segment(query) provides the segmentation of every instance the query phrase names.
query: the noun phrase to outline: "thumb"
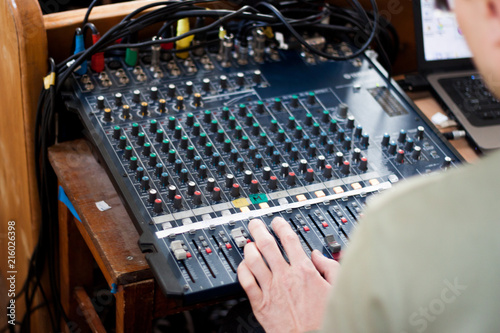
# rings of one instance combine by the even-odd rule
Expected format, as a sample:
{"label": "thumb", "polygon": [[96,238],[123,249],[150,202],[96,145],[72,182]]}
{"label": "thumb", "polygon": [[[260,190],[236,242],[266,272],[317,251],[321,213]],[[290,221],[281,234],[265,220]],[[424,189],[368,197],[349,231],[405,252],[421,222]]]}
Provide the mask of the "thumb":
{"label": "thumb", "polygon": [[336,261],[332,259],[326,258],[319,250],[313,250],[311,258],[314,265],[321,275],[326,279],[328,283],[333,284],[338,274],[340,268],[340,264]]}

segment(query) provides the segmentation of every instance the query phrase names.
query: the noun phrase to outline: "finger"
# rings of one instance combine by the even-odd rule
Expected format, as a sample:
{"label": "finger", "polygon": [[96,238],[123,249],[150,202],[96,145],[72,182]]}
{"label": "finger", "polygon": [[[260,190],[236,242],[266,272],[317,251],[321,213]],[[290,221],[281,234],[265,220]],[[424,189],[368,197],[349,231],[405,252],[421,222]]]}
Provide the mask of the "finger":
{"label": "finger", "polygon": [[280,240],[283,247],[289,259],[291,265],[302,263],[311,262],[303,249],[299,239],[296,233],[292,229],[289,223],[287,223],[284,219],[280,217],[276,217],[271,224],[272,228],[277,236]]}
{"label": "finger", "polygon": [[311,258],[313,263],[316,268],[324,277],[328,283],[333,284],[335,281],[337,276],[340,269],[340,265],[336,260],[330,259],[326,257],[318,250],[313,250]]}
{"label": "finger", "polygon": [[272,273],[267,265],[264,260],[261,254],[254,243],[250,243],[244,246],[244,254],[246,266],[250,270],[261,287],[262,288],[269,285],[272,279]]}
{"label": "finger", "polygon": [[243,260],[238,267],[237,272],[239,282],[242,287],[247,295],[249,299],[252,304],[259,303],[262,299],[262,291],[256,281],[254,276],[246,264],[245,260]]}
{"label": "finger", "polygon": [[273,272],[281,269],[285,269],[288,265],[279,249],[275,239],[269,232],[267,228],[264,223],[260,220],[254,219],[256,220],[251,220],[248,226],[250,232],[255,241],[257,248],[269,265],[270,268]]}

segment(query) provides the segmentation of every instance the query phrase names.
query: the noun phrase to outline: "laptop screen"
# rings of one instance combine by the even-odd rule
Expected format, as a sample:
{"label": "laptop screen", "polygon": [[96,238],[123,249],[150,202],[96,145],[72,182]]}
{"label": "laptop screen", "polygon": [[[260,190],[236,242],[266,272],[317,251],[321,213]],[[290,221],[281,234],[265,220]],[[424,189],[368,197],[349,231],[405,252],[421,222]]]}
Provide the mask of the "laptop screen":
{"label": "laptop screen", "polygon": [[471,58],[471,53],[459,28],[454,14],[436,9],[435,0],[421,0],[421,21],[424,53],[425,61],[438,61]]}

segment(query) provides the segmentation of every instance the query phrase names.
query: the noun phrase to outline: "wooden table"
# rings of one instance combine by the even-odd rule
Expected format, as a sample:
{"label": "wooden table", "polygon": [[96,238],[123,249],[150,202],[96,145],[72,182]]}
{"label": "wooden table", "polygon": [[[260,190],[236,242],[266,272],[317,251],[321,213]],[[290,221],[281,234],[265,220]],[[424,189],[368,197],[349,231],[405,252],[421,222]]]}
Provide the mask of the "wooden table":
{"label": "wooden table", "polygon": [[[59,209],[61,288],[61,297],[62,303],[71,319],[85,331],[89,324],[93,332],[105,332],[90,299],[83,287],[92,287],[92,265],[95,260],[110,287],[116,283],[116,332],[147,332],[151,330],[152,319],[185,310],[178,301],[166,298],[156,284],[148,265],[137,244],[139,236],[117,193],[103,167],[99,164],[85,140],[81,139],[56,145],[50,149],[50,160],[60,183],[81,219],[81,223],[72,215],[64,204],[60,202]],[[441,109],[439,104],[428,94],[414,100],[429,118]],[[455,148],[470,162],[477,160],[477,155],[464,139],[453,141]],[[99,201],[104,201],[112,207],[109,211],[100,212],[94,204]],[[77,311],[78,305],[84,311]]]}

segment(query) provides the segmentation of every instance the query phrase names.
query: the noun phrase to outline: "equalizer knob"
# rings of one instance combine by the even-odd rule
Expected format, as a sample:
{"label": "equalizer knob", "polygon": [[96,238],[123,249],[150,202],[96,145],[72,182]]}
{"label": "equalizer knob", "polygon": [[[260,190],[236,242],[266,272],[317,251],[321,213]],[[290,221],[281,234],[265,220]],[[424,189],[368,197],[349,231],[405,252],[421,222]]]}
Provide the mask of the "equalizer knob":
{"label": "equalizer knob", "polygon": [[151,100],[157,100],[158,98],[158,88],[156,87],[151,87],[150,90],[150,96]]}
{"label": "equalizer knob", "polygon": [[288,119],[287,128],[292,129],[294,129],[296,126],[296,120],[294,116],[290,116]]}
{"label": "equalizer knob", "polygon": [[452,160],[450,157],[446,156],[444,159],[444,161],[442,165],[442,168],[445,169],[449,168],[451,166]]}
{"label": "equalizer knob", "polygon": [[148,200],[150,204],[151,202],[151,204],[156,200],[157,196],[157,191],[154,189],[150,189],[148,192]]}
{"label": "equalizer knob", "polygon": [[220,161],[217,166],[217,170],[218,174],[222,176],[223,175],[226,173],[226,166],[225,162],[221,161]]}
{"label": "equalizer knob", "polygon": [[174,209],[178,210],[182,209],[182,197],[179,195],[175,195],[174,200],[174,201],[173,205]]}
{"label": "equalizer knob", "polygon": [[316,156],[316,145],[314,144],[310,144],[308,148],[308,156],[312,158]]}
{"label": "equalizer knob", "polygon": [[289,172],[288,174],[287,181],[287,185],[292,186],[294,186],[296,183],[296,176],[294,172]]}
{"label": "equalizer knob", "polygon": [[131,118],[130,111],[130,107],[128,105],[124,105],[122,108],[122,115],[123,119],[129,119]]}
{"label": "equalizer knob", "polygon": [[228,107],[223,107],[222,110],[222,117],[220,117],[224,120],[229,120],[230,115],[230,111]]}
{"label": "equalizer knob", "polygon": [[238,109],[238,116],[242,117],[246,116],[247,112],[247,108],[245,104],[241,103],[243,104],[239,104]]}
{"label": "equalizer knob", "polygon": [[206,123],[210,123],[212,120],[212,112],[209,110],[205,110],[203,114],[203,121]]}
{"label": "equalizer knob", "polygon": [[308,167],[308,163],[307,160],[303,159],[301,161],[300,159],[299,166],[299,172],[303,174],[306,172],[307,172]]}
{"label": "equalizer knob", "polygon": [[191,95],[193,92],[193,82],[191,81],[187,81],[185,84],[185,92],[187,95]]}
{"label": "equalizer knob", "polygon": [[351,129],[355,128],[354,127],[355,119],[353,116],[349,116],[347,119],[346,128]]}
{"label": "equalizer knob", "polygon": [[419,146],[415,146],[412,153],[412,158],[415,160],[419,160],[421,155],[421,147]]}
{"label": "equalizer knob", "polygon": [[363,148],[367,148],[369,145],[369,134],[365,133],[364,133],[361,138],[361,145]]}
{"label": "equalizer knob", "polygon": [[118,146],[119,149],[125,149],[127,140],[126,136],[120,136]]}
{"label": "equalizer knob", "polygon": [[167,153],[169,151],[170,147],[170,141],[168,139],[164,139],[162,142],[161,151],[165,153]]}
{"label": "equalizer knob", "polygon": [[304,178],[308,182],[313,182],[314,180],[314,170],[312,168],[308,168]]}
{"label": "equalizer knob", "polygon": [[259,192],[259,184],[258,180],[254,179],[253,179],[250,184],[250,193],[255,194]]}
{"label": "equalizer knob", "polygon": [[414,146],[414,142],[412,138],[408,138],[406,141],[405,148],[405,150],[409,152],[413,150]]}
{"label": "equalizer knob", "polygon": [[272,162],[274,165],[278,165],[279,164],[281,159],[280,157],[281,155],[279,151],[274,151],[272,157]]}
{"label": "equalizer knob", "polygon": [[151,166],[155,166],[157,163],[157,155],[155,153],[151,153],[149,156],[149,165]]}
{"label": "equalizer knob", "polygon": [[239,184],[233,184],[232,188],[231,189],[231,196],[235,198],[239,197],[240,195],[240,188]]}
{"label": "equalizer knob", "polygon": [[170,149],[168,153],[168,162],[170,163],[174,163],[176,160],[176,150],[172,149]]}
{"label": "equalizer knob", "polygon": [[331,178],[332,176],[332,166],[328,164],[327,164],[323,170],[323,176],[326,178]]}
{"label": "equalizer knob", "polygon": [[140,132],[137,137],[137,145],[142,146],[145,144],[145,134],[142,132]]}
{"label": "equalizer knob", "polygon": [[166,100],[164,99],[160,99],[159,102],[159,112],[162,114],[166,112],[167,111],[166,106]]}
{"label": "equalizer knob", "polygon": [[221,75],[219,78],[219,82],[220,88],[224,90],[228,88],[228,80],[226,75]]}
{"label": "equalizer knob", "polygon": [[133,93],[133,102],[136,103],[140,103],[141,101],[141,94],[139,90],[134,90]]}
{"label": "equalizer knob", "polygon": [[321,145],[326,145],[328,138],[328,137],[327,133],[323,131],[323,132],[320,133],[320,137],[319,141]]}
{"label": "equalizer knob", "polygon": [[255,70],[253,74],[253,79],[252,79],[254,83],[259,84],[261,83],[262,79],[262,74],[260,70]]}
{"label": "equalizer knob", "polygon": [[217,202],[220,201],[221,201],[221,189],[219,187],[215,187],[212,192],[212,200]]}
{"label": "equalizer knob", "polygon": [[141,180],[144,176],[144,168],[140,167],[137,167],[136,170],[136,178],[137,180]]}
{"label": "equalizer knob", "polygon": [[167,172],[163,172],[160,177],[160,181],[162,186],[165,187],[169,185],[168,173]]}
{"label": "equalizer knob", "polygon": [[163,212],[162,204],[162,200],[160,199],[155,199],[154,203],[154,207],[153,209],[154,213],[159,214]]}
{"label": "equalizer knob", "polygon": [[264,104],[261,100],[257,101],[256,108],[256,112],[260,114],[263,114],[265,110],[264,105]]}
{"label": "equalizer knob", "polygon": [[253,172],[250,170],[245,170],[244,173],[244,180],[243,180],[245,184],[250,184],[253,178]]}
{"label": "equalizer knob", "polygon": [[200,167],[198,169],[198,175],[200,179],[205,179],[207,176],[207,169],[206,165],[200,165]]}
{"label": "equalizer knob", "polygon": [[104,109],[105,107],[105,100],[104,96],[98,96],[97,99],[97,108],[100,109]]}
{"label": "equalizer knob", "polygon": [[364,171],[366,171],[367,170],[367,166],[368,160],[366,157],[362,157],[360,160],[359,166],[359,170]]}
{"label": "equalizer knob", "polygon": [[160,176],[163,172],[163,164],[161,163],[157,163],[155,167],[155,174],[157,177],[161,177]]}
{"label": "equalizer knob", "polygon": [[215,186],[215,179],[211,178],[208,178],[207,181],[206,189],[208,192],[212,192],[214,190]]}
{"label": "equalizer knob", "polygon": [[176,88],[175,84],[169,84],[168,87],[167,96],[172,99],[176,96]]}
{"label": "equalizer knob", "polygon": [[141,186],[143,191],[147,191],[150,187],[149,181],[149,177],[145,176],[143,178],[142,176],[141,182]]}
{"label": "equalizer knob", "polygon": [[121,135],[121,127],[119,126],[115,126],[113,129],[113,138],[117,140],[120,139]]}
{"label": "equalizer knob", "polygon": [[238,73],[237,74],[236,79],[236,83],[239,87],[243,87],[245,84],[245,77],[244,73],[240,72]]}
{"label": "equalizer knob", "polygon": [[200,156],[195,156],[193,160],[193,168],[194,170],[198,170],[200,168],[202,159],[201,158]]}
{"label": "equalizer knob", "polygon": [[277,111],[281,111],[282,109],[282,102],[280,98],[275,98],[273,106],[273,109]]}
{"label": "equalizer knob", "polygon": [[262,179],[267,181],[268,180],[270,179],[271,173],[271,168],[267,166],[263,168],[263,172]]}
{"label": "equalizer knob", "polygon": [[338,128],[338,124],[336,119],[332,119],[331,121],[330,119],[329,127],[329,131],[333,133],[337,132]]}
{"label": "equalizer knob", "polygon": [[119,107],[122,106],[123,102],[123,96],[120,92],[116,93],[114,97],[115,97],[115,105]]}
{"label": "equalizer knob", "polygon": [[296,108],[299,107],[299,99],[297,95],[293,95],[291,100],[290,105],[292,108]]}
{"label": "equalizer knob", "polygon": [[345,175],[348,175],[350,172],[350,165],[349,161],[344,161],[341,168],[341,173]]}
{"label": "equalizer knob", "polygon": [[133,156],[130,158],[130,162],[129,167],[131,170],[136,170],[138,167],[138,161],[137,157]]}
{"label": "equalizer knob", "polygon": [[144,156],[149,156],[151,153],[151,144],[148,142],[144,144],[143,148],[143,152],[142,152]]}
{"label": "equalizer knob", "polygon": [[187,136],[183,136],[182,135],[181,140],[179,144],[179,147],[184,150],[186,150],[188,147],[189,142],[189,138]]}
{"label": "equalizer knob", "polygon": [[314,123],[311,132],[313,136],[318,136],[320,133],[321,127],[320,129],[320,124],[318,123]]}
{"label": "equalizer knob", "polygon": [[154,119],[150,121],[149,131],[152,133],[155,133],[158,129],[158,124],[156,120]]}
{"label": "equalizer knob", "polygon": [[205,149],[204,151],[206,156],[212,156],[213,154],[213,147],[212,143],[209,142],[205,144]]}
{"label": "equalizer knob", "polygon": [[265,151],[266,155],[270,156],[273,155],[276,150],[275,151],[275,147],[273,143],[274,142],[268,142],[266,146],[266,150]]}
{"label": "equalizer knob", "polygon": [[335,165],[340,166],[343,162],[344,156],[342,152],[337,152],[335,155],[334,160],[334,164],[337,164]]}
{"label": "equalizer knob", "polygon": [[261,154],[256,154],[254,160],[254,167],[257,168],[261,168],[263,164],[262,163],[263,159]]}
{"label": "equalizer knob", "polygon": [[148,114],[148,106],[149,106],[147,102],[145,102],[145,101],[141,103],[140,112],[141,115],[143,116],[147,116]]}
{"label": "equalizer knob", "polygon": [[126,159],[130,159],[132,157],[132,153],[133,149],[131,146],[127,146],[124,151],[124,158]]}
{"label": "equalizer knob", "polygon": [[354,131],[354,132],[353,136],[358,139],[360,139],[360,138],[362,134],[363,127],[361,125],[357,125]]}
{"label": "equalizer knob", "polygon": [[352,161],[355,162],[357,162],[361,157],[361,150],[359,148],[355,148],[353,151],[352,157]]}
{"label": "equalizer knob", "polygon": [[234,175],[230,174],[227,174],[225,180],[225,187],[227,188],[231,188],[233,186],[234,182]]}
{"label": "equalizer knob", "polygon": [[308,95],[307,101],[309,105],[314,105],[316,102],[316,97],[314,92],[309,92]]}
{"label": "equalizer knob", "polygon": [[424,136],[425,130],[423,126],[421,126],[417,127],[417,129],[416,140],[420,141],[424,139]]}
{"label": "equalizer knob", "polygon": [[343,129],[339,129],[337,133],[337,139],[339,142],[343,142],[345,138],[345,131]]}
{"label": "equalizer knob", "polygon": [[210,124],[210,130],[213,134],[214,133],[218,131],[218,121],[215,119],[213,119]]}
{"label": "equalizer knob", "polygon": [[289,164],[287,163],[282,163],[281,166],[280,174],[284,177],[286,177],[289,173]]}
{"label": "equalizer knob", "polygon": [[268,183],[268,188],[271,190],[275,190],[277,187],[277,177],[275,176],[271,176]]}
{"label": "equalizer knob", "polygon": [[295,161],[298,159],[298,149],[296,147],[292,147],[290,150],[289,155],[290,160]]}
{"label": "equalizer knob", "polygon": [[179,179],[181,183],[186,183],[188,180],[188,170],[186,169],[181,169],[179,176]]}
{"label": "equalizer knob", "polygon": [[163,141],[164,135],[164,133],[162,129],[158,129],[156,133],[155,140],[155,141],[159,143]]}
{"label": "equalizer knob", "polygon": [[398,142],[402,143],[406,141],[407,133],[404,129],[402,129],[399,134],[398,141]]}
{"label": "equalizer knob", "polygon": [[195,206],[199,206],[202,205],[202,196],[200,191],[195,191],[194,194],[193,199],[193,203]]}
{"label": "equalizer knob", "polygon": [[176,101],[176,109],[179,110],[183,110],[184,108],[184,98],[181,96],[177,96]]}
{"label": "equalizer knob", "polygon": [[204,78],[202,82],[202,90],[205,92],[209,93],[211,89],[210,86],[210,79],[208,78]]}
{"label": "equalizer knob", "polygon": [[398,150],[396,157],[396,162],[398,163],[402,163],[404,162],[404,158],[405,154],[404,150],[400,149],[401,150]]}
{"label": "equalizer knob", "polygon": [[174,168],[175,171],[178,175],[182,169],[183,163],[181,159],[178,159],[175,161]]}
{"label": "equalizer knob", "polygon": [[388,151],[388,153],[392,155],[396,154],[397,148],[397,144],[393,141],[392,140],[389,144]]}

